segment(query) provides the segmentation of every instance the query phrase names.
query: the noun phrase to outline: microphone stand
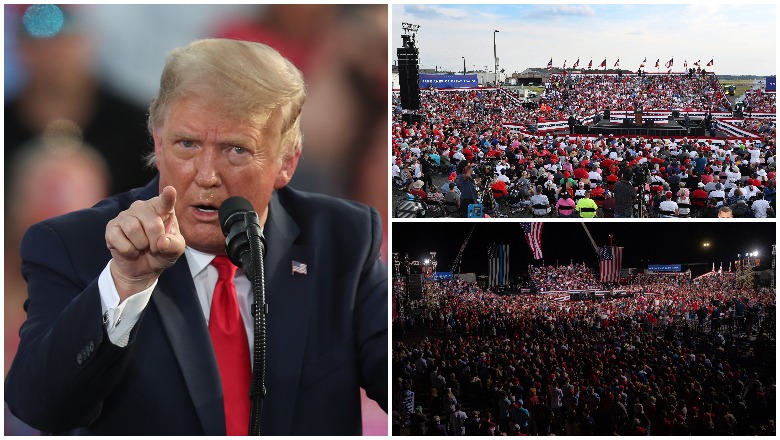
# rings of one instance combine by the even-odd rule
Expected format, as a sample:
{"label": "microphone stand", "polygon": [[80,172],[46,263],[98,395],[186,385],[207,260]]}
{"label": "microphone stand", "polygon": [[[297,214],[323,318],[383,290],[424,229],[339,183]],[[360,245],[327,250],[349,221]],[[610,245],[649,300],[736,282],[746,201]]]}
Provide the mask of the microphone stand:
{"label": "microphone stand", "polygon": [[241,257],[243,267],[247,269],[247,274],[251,283],[253,295],[252,314],[254,318],[254,353],[252,378],[249,397],[251,401],[250,417],[248,435],[253,436],[259,436],[263,402],[266,395],[265,378],[267,337],[266,332],[266,319],[268,312],[268,306],[265,300],[265,282],[264,267],[265,241],[262,235],[257,214],[253,211],[249,211],[244,214],[247,227],[246,233],[250,249],[249,253],[244,252]]}

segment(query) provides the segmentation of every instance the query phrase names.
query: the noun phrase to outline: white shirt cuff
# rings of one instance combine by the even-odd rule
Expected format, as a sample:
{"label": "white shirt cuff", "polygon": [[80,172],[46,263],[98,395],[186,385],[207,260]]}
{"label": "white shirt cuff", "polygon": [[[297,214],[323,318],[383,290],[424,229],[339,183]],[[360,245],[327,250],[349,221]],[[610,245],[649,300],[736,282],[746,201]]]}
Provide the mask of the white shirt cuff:
{"label": "white shirt cuff", "polygon": [[109,262],[99,276],[98,285],[101,299],[103,322],[106,327],[109,338],[112,343],[120,347],[125,347],[129,341],[129,335],[146,307],[153,291],[157,284],[157,280],[148,288],[129,297],[123,302],[119,304],[119,295],[111,274]]}

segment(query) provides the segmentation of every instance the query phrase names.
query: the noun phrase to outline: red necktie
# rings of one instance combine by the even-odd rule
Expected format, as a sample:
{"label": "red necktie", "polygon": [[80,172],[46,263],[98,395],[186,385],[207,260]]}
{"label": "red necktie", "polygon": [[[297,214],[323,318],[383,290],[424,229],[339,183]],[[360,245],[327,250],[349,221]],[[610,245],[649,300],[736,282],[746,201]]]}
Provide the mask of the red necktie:
{"label": "red necktie", "polygon": [[251,378],[251,372],[248,339],[240,313],[233,279],[237,268],[229,260],[226,256],[216,256],[211,264],[217,268],[219,275],[212,300],[209,323],[209,329],[220,373],[222,384],[227,435],[239,435],[246,436],[248,432],[250,409],[249,395]]}

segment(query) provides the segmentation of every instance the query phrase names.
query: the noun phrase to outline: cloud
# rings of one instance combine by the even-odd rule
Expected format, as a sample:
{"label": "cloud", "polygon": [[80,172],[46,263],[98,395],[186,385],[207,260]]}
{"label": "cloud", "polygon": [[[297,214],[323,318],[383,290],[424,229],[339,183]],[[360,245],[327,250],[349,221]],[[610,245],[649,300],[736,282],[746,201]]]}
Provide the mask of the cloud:
{"label": "cloud", "polygon": [[595,16],[595,11],[588,5],[539,5],[529,12],[528,16],[532,18],[547,18],[559,16],[579,16],[584,17],[591,16]]}
{"label": "cloud", "polygon": [[424,5],[407,5],[405,8],[405,12],[418,18],[425,19],[439,19],[443,18],[456,19],[464,19],[469,17],[468,12],[458,9]]}

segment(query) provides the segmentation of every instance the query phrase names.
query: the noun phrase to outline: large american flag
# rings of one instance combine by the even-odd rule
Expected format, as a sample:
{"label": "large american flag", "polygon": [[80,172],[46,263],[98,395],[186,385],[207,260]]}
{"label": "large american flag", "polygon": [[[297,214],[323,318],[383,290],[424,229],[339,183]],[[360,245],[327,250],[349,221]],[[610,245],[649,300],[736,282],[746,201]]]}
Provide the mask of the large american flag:
{"label": "large american flag", "polygon": [[527,243],[533,254],[534,259],[543,259],[542,246],[542,235],[543,223],[539,222],[525,222],[521,224]]}
{"label": "large american flag", "polygon": [[620,274],[622,263],[622,247],[616,247],[604,246],[599,249],[600,271],[600,282],[618,282],[620,278]]}
{"label": "large american flag", "polygon": [[505,285],[509,284],[509,245],[496,245],[488,248],[489,270],[489,276],[488,281],[489,286]]}

